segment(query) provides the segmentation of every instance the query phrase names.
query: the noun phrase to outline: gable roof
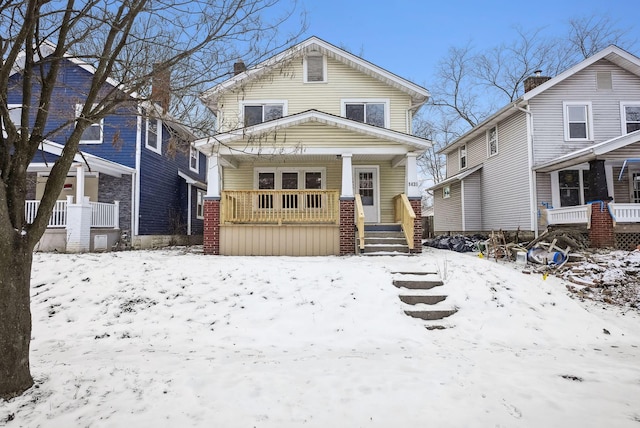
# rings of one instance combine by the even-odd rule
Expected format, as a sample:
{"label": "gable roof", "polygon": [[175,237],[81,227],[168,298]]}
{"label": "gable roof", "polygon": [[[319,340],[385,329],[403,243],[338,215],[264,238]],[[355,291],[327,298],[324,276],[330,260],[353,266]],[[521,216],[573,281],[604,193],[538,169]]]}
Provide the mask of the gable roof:
{"label": "gable roof", "polygon": [[598,61],[604,59],[611,62],[635,75],[640,76],[640,58],[614,45],[611,45],[592,56],[584,60],[524,94],[514,101],[508,104],[478,124],[470,130],[448,145],[440,149],[438,153],[448,153],[469,141],[504,119],[510,116],[517,110],[527,105],[528,101],[534,97],[547,90],[564,81],[568,78],[590,66]]}
{"label": "gable roof", "polygon": [[218,144],[230,144],[253,136],[257,136],[303,124],[313,122],[321,123],[382,139],[411,146],[420,151],[425,150],[432,145],[430,141],[419,137],[385,128],[374,126],[316,110],[309,110],[248,127],[234,130],[211,137],[198,140],[194,143],[194,147],[202,150],[211,149]]}
{"label": "gable roof", "polygon": [[217,111],[217,100],[224,93],[258,78],[271,71],[274,67],[298,57],[302,57],[309,52],[319,52],[345,64],[412,96],[413,109],[417,109],[429,99],[430,93],[424,88],[401,77],[331,44],[317,37],[313,36],[302,42],[223,82],[204,92],[199,98],[212,109]]}

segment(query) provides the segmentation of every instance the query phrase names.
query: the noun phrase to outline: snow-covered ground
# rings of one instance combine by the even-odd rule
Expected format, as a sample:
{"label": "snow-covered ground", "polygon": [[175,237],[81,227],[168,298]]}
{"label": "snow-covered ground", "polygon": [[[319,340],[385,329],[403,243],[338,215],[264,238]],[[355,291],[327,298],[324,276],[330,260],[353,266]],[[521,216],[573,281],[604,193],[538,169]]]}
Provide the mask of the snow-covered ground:
{"label": "snow-covered ground", "polygon": [[[498,263],[471,255],[426,248],[424,255],[411,257],[213,257],[182,249],[75,255],[35,254],[32,284],[33,333],[31,365],[37,385],[22,396],[0,404],[0,426],[15,427],[425,427],[640,427],[640,317],[637,311],[572,299],[562,279],[523,274],[512,264]],[[406,316],[393,281],[396,271],[436,271],[446,284],[429,292],[450,296],[440,305],[459,308],[457,313],[440,324],[449,328],[428,331],[426,322]]]}

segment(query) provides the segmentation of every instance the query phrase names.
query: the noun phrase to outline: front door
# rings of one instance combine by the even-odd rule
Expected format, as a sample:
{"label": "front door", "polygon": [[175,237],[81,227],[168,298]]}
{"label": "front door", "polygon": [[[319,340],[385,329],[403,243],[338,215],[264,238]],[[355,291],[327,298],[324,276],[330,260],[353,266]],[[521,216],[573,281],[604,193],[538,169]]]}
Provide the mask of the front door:
{"label": "front door", "polygon": [[355,187],[355,193],[361,196],[365,217],[365,222],[370,223],[379,223],[379,192],[378,169],[374,167],[354,167]]}

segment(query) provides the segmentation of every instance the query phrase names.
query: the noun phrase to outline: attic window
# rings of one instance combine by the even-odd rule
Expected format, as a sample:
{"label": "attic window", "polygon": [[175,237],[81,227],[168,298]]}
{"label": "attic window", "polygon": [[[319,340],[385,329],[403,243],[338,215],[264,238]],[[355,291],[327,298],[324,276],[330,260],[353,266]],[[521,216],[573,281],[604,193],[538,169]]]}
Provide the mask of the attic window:
{"label": "attic window", "polygon": [[304,59],[304,83],[319,83],[326,82],[326,58],[319,53],[309,53]]}

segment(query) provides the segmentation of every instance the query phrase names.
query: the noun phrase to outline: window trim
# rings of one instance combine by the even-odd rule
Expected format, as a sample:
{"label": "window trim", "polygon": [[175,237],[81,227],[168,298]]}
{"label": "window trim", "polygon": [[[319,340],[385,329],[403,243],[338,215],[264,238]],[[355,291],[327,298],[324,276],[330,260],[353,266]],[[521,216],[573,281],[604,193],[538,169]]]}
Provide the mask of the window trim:
{"label": "window trim", "polygon": [[[468,145],[464,144],[458,148],[458,153],[459,169],[462,170],[466,169],[468,166],[468,153],[467,146]],[[463,158],[464,160],[464,166],[463,163]],[[463,154],[463,150],[464,152],[464,157]]]}
{"label": "window trim", "polygon": [[[20,109],[20,115],[22,115],[22,111],[21,110],[23,106],[23,104],[14,104],[8,103],[6,108],[10,111],[17,108]],[[6,139],[7,135],[4,125],[4,124],[3,120],[1,124],[2,128],[3,135]],[[20,123],[16,124],[14,123],[15,126],[20,126]],[[9,113],[9,116],[11,116],[11,113]]]}
{"label": "window trim", "polygon": [[206,194],[207,193],[203,190],[198,188],[196,188],[196,219],[204,220],[204,198]]}
{"label": "window trim", "polygon": [[621,125],[621,130],[622,134],[620,135],[624,135],[628,134],[627,129],[626,111],[626,107],[640,107],[640,101],[621,101],[620,103]]}
{"label": "window trim", "polygon": [[[563,101],[563,114],[564,136],[565,141],[593,141],[594,132],[593,131],[592,102],[590,101],[569,101],[571,102]],[[586,107],[586,138],[570,138],[569,120],[568,107],[581,106]]]}
{"label": "window trim", "polygon": [[[499,143],[498,126],[497,124],[487,129],[486,134],[487,149],[487,153],[488,157],[496,156],[499,152]],[[495,129],[495,152],[491,154],[491,146],[490,133],[492,129]]]}
{"label": "window trim", "polygon": [[569,170],[578,170],[579,172],[578,183],[579,181],[579,194],[581,205],[584,205],[584,179],[583,172],[589,170],[589,164],[580,164],[560,170],[550,171],[550,176],[552,196],[552,208],[562,208],[561,201],[560,192],[561,190],[559,180],[559,172]]}
{"label": "window trim", "polygon": [[[146,121],[145,132],[145,147],[151,151],[158,154],[162,154],[162,128],[163,130],[162,120],[156,117],[147,117]],[[156,120],[156,148],[149,144],[148,138],[150,133],[148,132],[150,119]]]}
{"label": "window trim", "polygon": [[[85,129],[85,131],[91,127],[98,125],[100,130],[100,140],[85,140],[80,137],[79,144],[86,145],[91,145],[102,144],[104,140],[104,118],[101,118],[98,122],[94,122]],[[75,119],[79,118],[80,115],[85,104],[75,104]],[[97,104],[93,104],[93,108],[97,107]]]}
{"label": "window trim", "polygon": [[451,190],[449,185],[442,187],[442,199],[447,199],[451,197]]}
{"label": "window trim", "polygon": [[[324,55],[318,52],[311,52],[303,57],[303,83],[308,84],[322,84],[327,83],[327,59],[326,55]],[[323,65],[323,79],[319,81],[308,81],[308,64],[307,59],[309,56],[322,57]]]}
{"label": "window trim", "polygon": [[[239,123],[241,127],[245,127],[244,112],[246,106],[259,106],[263,107],[263,122],[259,122],[264,124],[264,106],[269,105],[282,105],[283,110],[282,117],[286,117],[288,114],[288,100],[284,99],[259,99],[257,100],[246,100],[240,101],[239,118]],[[259,124],[250,125],[250,126],[255,126]]]}
{"label": "window trim", "polygon": [[[389,129],[390,127],[390,98],[345,98],[341,100],[341,116],[347,119],[346,112],[346,104],[384,104],[384,128]],[[362,123],[369,125],[371,125],[365,122],[357,122]],[[365,118],[366,120],[366,113]]]}
{"label": "window trim", "polygon": [[308,172],[321,172],[321,189],[310,189],[313,190],[326,190],[326,167],[256,167],[254,170],[254,175],[253,186],[254,190],[258,190],[258,181],[259,173],[274,173],[275,180],[274,184],[275,190],[282,190],[282,173],[293,172],[298,173],[298,190],[306,190],[305,185],[305,179],[304,174]]}
{"label": "window trim", "polygon": [[[199,151],[194,147],[190,145],[189,154],[189,169],[195,173],[199,173]],[[192,162],[190,162],[194,159],[193,155],[195,152],[195,169],[192,165]]]}

